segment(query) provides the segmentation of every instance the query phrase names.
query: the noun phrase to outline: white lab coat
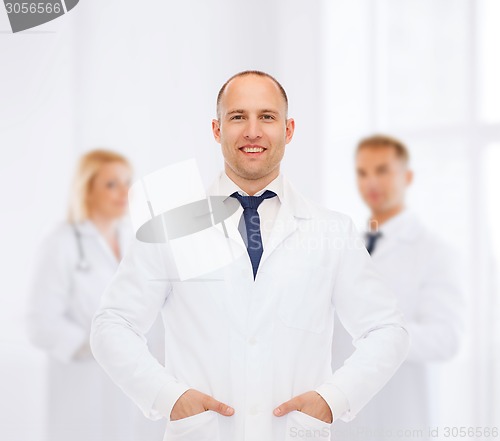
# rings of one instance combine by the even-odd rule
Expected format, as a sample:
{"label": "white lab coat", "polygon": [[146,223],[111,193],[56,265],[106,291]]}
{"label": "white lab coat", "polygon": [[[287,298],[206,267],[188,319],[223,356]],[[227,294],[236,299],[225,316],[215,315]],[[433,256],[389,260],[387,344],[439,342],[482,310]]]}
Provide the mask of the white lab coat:
{"label": "white lab coat", "polygon": [[[406,360],[387,384],[360,413],[355,420],[348,424],[340,423],[333,428],[332,437],[338,441],[353,440],[388,440],[409,439],[408,432],[403,434],[402,430],[415,430],[411,436],[426,440],[431,419],[431,411],[438,397],[435,391],[430,390],[435,372],[436,362],[448,360],[457,353],[464,330],[464,300],[462,290],[460,267],[456,252],[427,229],[413,212],[407,209],[380,226],[382,236],[378,241],[372,256],[374,263],[396,294],[400,307],[404,314],[411,339],[410,351]],[[353,350],[350,335],[340,327],[334,337],[333,350],[333,366],[339,366]]]}
{"label": "white lab coat", "polygon": [[[78,361],[72,357],[89,338],[91,320],[98,306],[102,292],[113,276],[119,263],[110,248],[91,221],[85,221],[77,226],[81,236],[85,259],[90,265],[89,271],[80,271],[76,268],[80,258],[75,234],[69,223],[62,223],[45,238],[39,252],[28,305],[27,325],[31,341],[47,353],[48,398],[47,409],[47,441],[130,441],[161,440],[164,429],[162,425],[146,419],[127,397],[106,375],[95,361],[89,349],[88,354]],[[130,241],[131,229],[122,221],[119,230],[120,249],[123,253]],[[159,350],[164,343],[156,325],[154,334],[149,335],[152,351],[157,356],[163,355]]]}
{"label": "white lab coat", "polygon": [[[284,197],[254,280],[247,250],[227,266],[189,280],[179,281],[171,244],[151,244],[134,241],[122,262],[114,279],[105,292],[92,324],[91,347],[98,362],[151,419],[168,418],[164,441],[264,441],[309,439],[312,431],[326,441],[330,439],[330,425],[298,410],[280,418],[273,415],[273,408],[299,394],[313,389],[325,398],[336,419],[351,420],[394,373],[407,354],[408,335],[394,297],[382,282],[348,217],[321,207],[307,200],[284,179]],[[236,413],[228,418],[209,410],[177,421],[169,421],[170,412],[179,396],[190,388],[194,388],[234,407]],[[331,344],[335,310],[356,340],[358,349],[347,364],[333,373],[331,367]],[[143,337],[160,309],[165,327],[165,367],[154,361],[144,344]],[[233,216],[225,223],[229,236],[227,240],[220,225],[213,228],[211,253],[220,246],[245,247],[238,229],[238,219]],[[216,179],[207,194],[217,196],[220,181]],[[203,258],[201,249],[192,253],[192,259]]]}

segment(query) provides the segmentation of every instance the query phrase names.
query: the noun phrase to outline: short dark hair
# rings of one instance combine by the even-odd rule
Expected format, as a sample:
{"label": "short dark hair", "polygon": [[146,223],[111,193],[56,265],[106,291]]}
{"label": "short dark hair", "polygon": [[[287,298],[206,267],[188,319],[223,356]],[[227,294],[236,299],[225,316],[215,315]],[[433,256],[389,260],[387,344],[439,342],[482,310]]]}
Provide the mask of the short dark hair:
{"label": "short dark hair", "polygon": [[282,85],[271,75],[265,72],[257,70],[245,70],[234,75],[229,78],[223,85],[219,91],[217,98],[216,109],[217,117],[220,118],[220,103],[222,96],[228,85],[231,81],[237,78],[246,76],[250,75],[254,75],[267,78],[271,80],[275,83],[279,90],[285,102],[286,115],[288,111],[288,100],[287,95]]}
{"label": "short dark hair", "polygon": [[380,134],[376,134],[364,138],[359,141],[356,151],[356,155],[364,148],[377,147],[390,147],[394,149],[397,157],[402,160],[406,164],[408,164],[410,158],[409,151],[407,147],[403,142],[396,138],[388,135]]}

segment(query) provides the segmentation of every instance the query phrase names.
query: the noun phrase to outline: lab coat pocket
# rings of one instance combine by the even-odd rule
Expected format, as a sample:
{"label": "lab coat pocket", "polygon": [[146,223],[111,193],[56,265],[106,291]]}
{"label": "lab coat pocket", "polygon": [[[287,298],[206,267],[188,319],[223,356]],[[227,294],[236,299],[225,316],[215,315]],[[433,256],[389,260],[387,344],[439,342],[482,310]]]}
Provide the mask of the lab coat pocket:
{"label": "lab coat pocket", "polygon": [[219,441],[220,437],[218,419],[218,414],[210,409],[197,414],[177,420],[167,422],[166,429],[163,441]]}
{"label": "lab coat pocket", "polygon": [[287,423],[285,440],[304,441],[310,441],[314,440],[329,441],[331,440],[331,423],[327,423],[298,410],[293,410],[287,416]]}
{"label": "lab coat pocket", "polygon": [[329,278],[325,267],[319,264],[314,266],[312,263],[302,264],[295,263],[288,266],[284,272],[278,285],[278,290],[280,293],[280,301],[278,311],[278,315],[282,322],[288,327],[316,333],[320,333],[324,331],[331,303],[328,285]]}

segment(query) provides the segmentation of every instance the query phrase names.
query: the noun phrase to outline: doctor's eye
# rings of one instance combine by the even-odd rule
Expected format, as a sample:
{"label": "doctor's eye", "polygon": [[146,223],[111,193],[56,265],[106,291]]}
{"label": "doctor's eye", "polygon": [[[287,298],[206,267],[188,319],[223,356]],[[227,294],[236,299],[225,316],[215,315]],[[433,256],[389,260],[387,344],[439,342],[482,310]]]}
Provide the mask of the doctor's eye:
{"label": "doctor's eye", "polygon": [[275,119],[273,115],[268,114],[264,114],[263,116],[262,114],[262,118],[266,120],[271,120]]}
{"label": "doctor's eye", "polygon": [[230,116],[230,120],[239,120],[243,119],[243,115],[235,115],[231,117]]}
{"label": "doctor's eye", "polygon": [[106,184],[106,188],[107,188],[111,189],[116,187],[116,185],[117,185],[115,181],[108,181]]}

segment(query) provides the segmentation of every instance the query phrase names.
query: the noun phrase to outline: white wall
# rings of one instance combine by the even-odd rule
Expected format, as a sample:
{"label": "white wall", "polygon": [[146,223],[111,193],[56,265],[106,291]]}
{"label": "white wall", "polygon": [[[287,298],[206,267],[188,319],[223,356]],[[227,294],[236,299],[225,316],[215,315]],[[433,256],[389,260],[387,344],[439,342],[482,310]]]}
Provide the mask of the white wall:
{"label": "white wall", "polygon": [[[34,248],[47,230],[65,214],[67,186],[76,152],[73,125],[74,102],[73,97],[71,20],[61,20],[39,30],[17,35],[0,32],[0,171],[0,193],[2,206],[0,218],[0,265],[1,269],[0,310],[0,438],[5,441],[38,440],[43,425],[44,381],[44,356],[29,345],[25,332],[25,302]],[[0,7],[0,27],[2,31],[9,29],[7,17]]]}

